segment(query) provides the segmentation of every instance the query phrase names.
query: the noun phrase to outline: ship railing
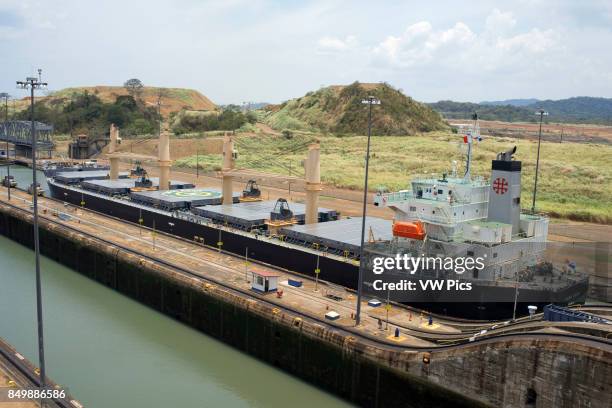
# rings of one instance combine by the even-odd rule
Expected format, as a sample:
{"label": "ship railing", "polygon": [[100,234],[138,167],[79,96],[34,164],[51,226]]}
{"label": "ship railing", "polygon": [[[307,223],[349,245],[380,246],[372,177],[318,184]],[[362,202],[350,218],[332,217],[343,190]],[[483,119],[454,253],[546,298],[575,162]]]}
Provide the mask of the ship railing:
{"label": "ship railing", "polygon": [[402,191],[386,193],[379,193],[375,195],[374,200],[375,205],[383,206],[387,205],[391,203],[395,203],[409,200],[414,197],[411,190],[402,190]]}
{"label": "ship railing", "polygon": [[[385,206],[390,204],[399,203],[415,199],[412,190],[401,190],[401,191],[386,193],[377,193],[374,197],[374,204],[378,206]],[[435,202],[447,203],[452,206],[459,204],[459,205],[468,204],[475,204],[466,197],[456,196],[445,196],[449,198],[442,200],[430,200]],[[480,201],[477,203],[484,202],[485,201]]]}

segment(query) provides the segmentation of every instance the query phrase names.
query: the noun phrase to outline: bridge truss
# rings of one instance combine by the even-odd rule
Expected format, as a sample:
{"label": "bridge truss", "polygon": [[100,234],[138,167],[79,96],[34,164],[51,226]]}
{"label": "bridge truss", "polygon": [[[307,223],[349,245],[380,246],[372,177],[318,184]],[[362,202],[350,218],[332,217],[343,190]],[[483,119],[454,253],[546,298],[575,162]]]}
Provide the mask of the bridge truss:
{"label": "bridge truss", "polygon": [[[20,154],[27,157],[31,156],[32,143],[31,132],[31,121],[7,121],[0,124],[0,141],[12,143]],[[52,139],[53,130],[53,126],[40,122],[34,122],[38,151],[47,151],[49,154],[54,149],[55,145]]]}

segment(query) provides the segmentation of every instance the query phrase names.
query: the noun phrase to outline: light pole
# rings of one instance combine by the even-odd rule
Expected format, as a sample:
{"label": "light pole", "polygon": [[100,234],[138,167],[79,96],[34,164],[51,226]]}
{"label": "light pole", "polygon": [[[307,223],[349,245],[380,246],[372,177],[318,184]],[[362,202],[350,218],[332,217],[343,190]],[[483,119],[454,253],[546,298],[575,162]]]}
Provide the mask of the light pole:
{"label": "light pole", "polygon": [[8,119],[8,100],[10,96],[8,93],[4,92],[0,94],[0,98],[5,98],[5,116],[4,125],[5,137],[7,138],[6,143],[6,155],[7,165],[6,163],[7,171],[7,177],[8,199],[10,202],[11,198],[11,191],[10,168],[9,145],[8,135],[7,132],[8,131],[7,127]]}
{"label": "light pole", "polygon": [[519,278],[518,271],[516,271],[515,274],[515,294],[513,306],[513,314],[512,321],[516,321],[516,312],[518,300],[519,288]]}
{"label": "light pole", "polygon": [[248,284],[248,247],[246,247],[245,252],[245,280]]}
{"label": "light pole", "polygon": [[367,197],[368,187],[369,164],[371,135],[372,113],[372,105],[378,105],[382,102],[372,96],[368,96],[367,99],[362,100],[361,103],[368,105],[368,133],[365,163],[365,169],[364,192],[363,198],[362,223],[360,253],[360,261],[358,277],[358,285],[357,290],[358,294],[355,320],[355,324],[359,326],[360,322],[361,304],[362,294],[364,261],[364,243],[365,239],[366,217]]}
{"label": "light pole", "polygon": [[540,116],[539,130],[538,143],[537,154],[535,174],[535,180],[534,185],[533,198],[531,210],[532,214],[535,213],[535,207],[537,190],[538,174],[539,169],[540,149],[541,144],[542,126],[543,116],[547,116],[549,112],[547,112],[542,109],[540,109],[535,113]]}
{"label": "light pole", "polygon": [[47,83],[41,81],[40,76],[42,70],[38,69],[39,78],[33,77],[27,77],[25,81],[17,81],[17,89],[30,89],[31,103],[30,109],[31,117],[31,131],[32,153],[33,185],[32,193],[33,209],[33,219],[36,279],[37,322],[40,372],[39,383],[40,388],[45,388],[45,366],[44,351],[43,328],[42,301],[42,296],[40,266],[40,251],[39,238],[38,215],[38,202],[37,175],[36,158],[37,142],[35,126],[34,107],[34,93],[35,89],[42,89],[47,87]]}

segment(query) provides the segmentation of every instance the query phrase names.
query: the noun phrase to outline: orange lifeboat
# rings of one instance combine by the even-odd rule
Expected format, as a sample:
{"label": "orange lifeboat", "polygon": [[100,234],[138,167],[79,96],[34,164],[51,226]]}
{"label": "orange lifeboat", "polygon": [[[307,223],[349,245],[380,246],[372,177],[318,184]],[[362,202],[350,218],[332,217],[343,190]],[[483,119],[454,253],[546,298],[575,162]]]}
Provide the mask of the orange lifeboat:
{"label": "orange lifeboat", "polygon": [[414,222],[402,221],[396,221],[393,225],[393,236],[398,237],[408,238],[422,240],[425,238],[425,231],[423,223],[419,221]]}

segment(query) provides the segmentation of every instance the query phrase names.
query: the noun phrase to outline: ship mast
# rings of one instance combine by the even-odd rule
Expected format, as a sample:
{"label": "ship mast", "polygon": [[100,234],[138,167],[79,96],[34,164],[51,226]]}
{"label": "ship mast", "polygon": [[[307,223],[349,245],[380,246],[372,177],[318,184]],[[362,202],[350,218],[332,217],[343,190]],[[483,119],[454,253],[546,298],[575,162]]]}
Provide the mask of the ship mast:
{"label": "ship mast", "polygon": [[474,138],[480,140],[480,135],[477,112],[471,116],[474,122],[471,128],[468,128],[464,137],[464,142],[467,143],[467,154],[465,171],[464,176],[464,181],[470,181],[471,177],[471,171],[472,149],[472,143]]}

